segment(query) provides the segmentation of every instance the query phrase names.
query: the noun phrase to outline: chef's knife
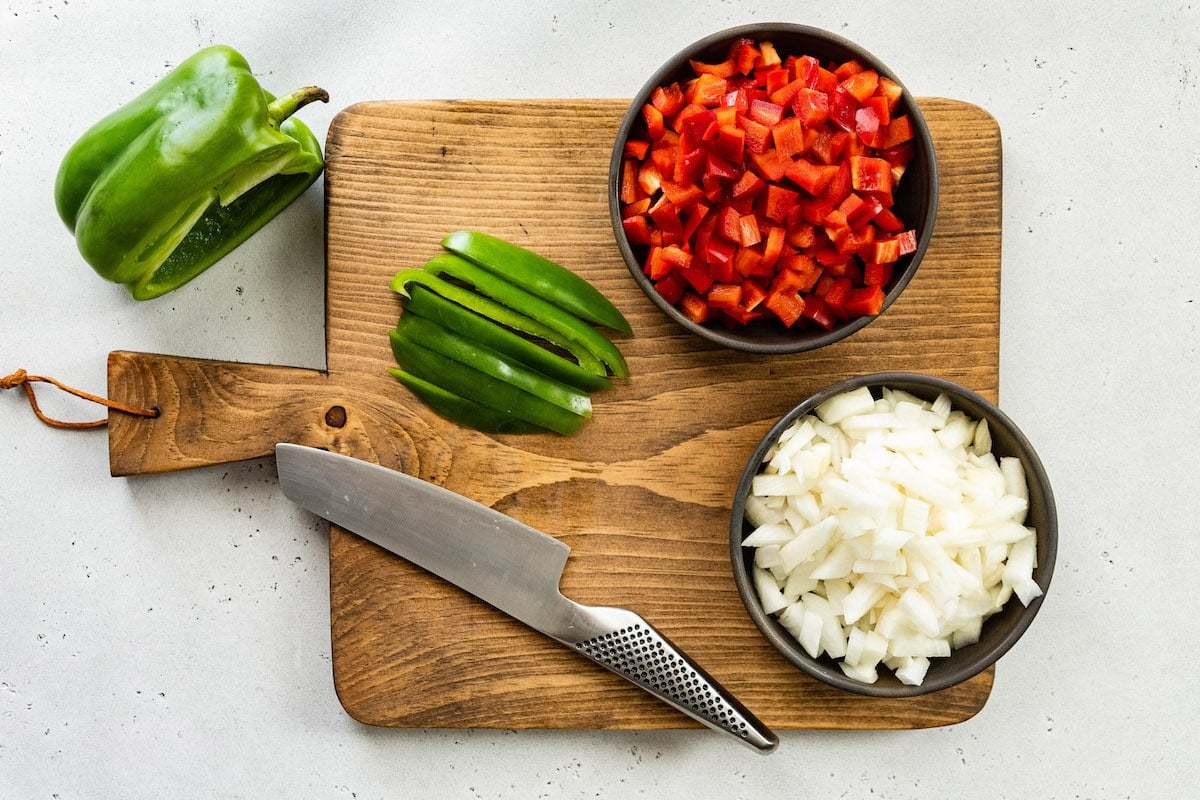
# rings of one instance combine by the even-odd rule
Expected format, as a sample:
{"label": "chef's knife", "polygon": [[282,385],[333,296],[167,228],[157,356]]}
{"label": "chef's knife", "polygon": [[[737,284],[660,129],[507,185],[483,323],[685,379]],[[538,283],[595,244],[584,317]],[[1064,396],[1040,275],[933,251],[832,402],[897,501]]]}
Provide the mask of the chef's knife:
{"label": "chef's knife", "polygon": [[778,738],[735,699],[639,615],[627,609],[585,606],[567,599],[558,586],[570,550],[565,544],[493,509],[431,483],[365,461],[319,449],[291,444],[278,444],[276,450],[280,487],[291,501],[454,584],[509,615],[628,680],[692,718],[765,754],[777,747]]}

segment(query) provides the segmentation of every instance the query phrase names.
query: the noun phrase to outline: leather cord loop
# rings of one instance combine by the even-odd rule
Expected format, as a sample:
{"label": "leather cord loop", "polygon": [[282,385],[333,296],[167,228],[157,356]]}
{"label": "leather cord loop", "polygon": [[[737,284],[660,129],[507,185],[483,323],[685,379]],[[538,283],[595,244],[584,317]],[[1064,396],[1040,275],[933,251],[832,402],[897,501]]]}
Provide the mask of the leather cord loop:
{"label": "leather cord loop", "polygon": [[159,415],[158,409],[144,409],[110,400],[66,385],[51,377],[28,374],[24,369],[19,369],[0,380],[0,389],[11,389],[19,386],[24,389],[31,407],[38,419],[50,426],[67,429],[88,429],[106,426],[108,419],[79,422],[65,421],[48,417],[39,407],[33,387],[33,382],[45,382],[75,396],[107,407],[120,412],[143,417],[153,418]]}

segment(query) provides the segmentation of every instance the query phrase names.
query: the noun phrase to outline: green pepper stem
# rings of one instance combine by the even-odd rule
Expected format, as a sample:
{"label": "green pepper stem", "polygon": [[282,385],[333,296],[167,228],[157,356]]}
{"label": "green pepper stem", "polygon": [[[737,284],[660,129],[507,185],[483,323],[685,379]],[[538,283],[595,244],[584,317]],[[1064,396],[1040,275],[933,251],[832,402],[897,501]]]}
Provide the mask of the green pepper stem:
{"label": "green pepper stem", "polygon": [[269,105],[268,110],[269,116],[273,124],[277,126],[305,105],[315,101],[328,102],[330,97],[325,90],[316,86],[307,86],[299,89],[277,99]]}

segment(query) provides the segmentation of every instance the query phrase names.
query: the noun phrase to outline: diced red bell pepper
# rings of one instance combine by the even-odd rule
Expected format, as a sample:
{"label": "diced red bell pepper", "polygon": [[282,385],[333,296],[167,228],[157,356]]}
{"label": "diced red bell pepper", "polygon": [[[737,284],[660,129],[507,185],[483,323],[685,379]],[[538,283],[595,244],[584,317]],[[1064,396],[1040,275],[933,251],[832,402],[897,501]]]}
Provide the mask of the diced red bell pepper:
{"label": "diced red bell pepper", "polygon": [[809,89],[816,89],[819,82],[819,74],[821,70],[820,62],[815,57],[808,55],[803,55],[795,59],[793,69],[797,79],[802,81],[805,87]]}
{"label": "diced red bell pepper", "polygon": [[877,226],[881,231],[894,233],[903,230],[904,226],[904,222],[893,212],[891,208],[884,206],[875,215],[872,220],[873,224]]}
{"label": "diced red bell pepper", "polygon": [[766,97],[784,90],[791,77],[787,69],[781,66],[763,70],[761,73],[756,73],[756,81]]}
{"label": "diced red bell pepper", "polygon": [[906,115],[901,115],[890,120],[878,147],[885,149],[892,149],[913,139],[914,134],[910,118]]}
{"label": "diced red bell pepper", "polygon": [[825,291],[817,293],[825,302],[836,317],[844,321],[849,318],[845,308],[845,304],[850,292],[854,287],[850,280],[844,277],[834,277]]}
{"label": "diced red bell pepper", "polygon": [[741,168],[733,162],[725,159],[710,150],[706,155],[705,168],[705,175],[724,182],[735,181],[740,174]]}
{"label": "diced red bell pepper", "polygon": [[841,203],[853,190],[851,170],[846,163],[841,163],[836,166],[837,171],[833,178],[826,187],[822,195],[823,199],[835,204]]}
{"label": "diced red bell pepper", "polygon": [[658,228],[667,233],[682,233],[682,221],[677,207],[669,201],[666,195],[662,194],[659,200],[649,209],[648,214]]}
{"label": "diced red bell pepper", "polygon": [[744,159],[746,140],[746,132],[742,129],[735,126],[720,125],[717,129],[717,133],[712,142],[712,151],[721,158],[739,165]]}
{"label": "diced red bell pepper", "polygon": [[901,255],[899,242],[895,237],[887,239],[877,240],[873,245],[870,260],[877,263],[893,263],[897,261]]}
{"label": "diced red bell pepper", "polygon": [[798,254],[784,258],[779,262],[784,266],[775,276],[771,284],[771,291],[777,291],[786,290],[800,292],[811,292],[822,275],[822,269],[815,261],[806,255]]}
{"label": "diced red bell pepper", "polygon": [[650,162],[643,162],[640,166],[638,170],[637,182],[640,189],[645,195],[652,196],[656,194],[661,189],[662,175],[654,164]]}
{"label": "diced red bell pepper", "polygon": [[694,242],[697,232],[709,217],[710,206],[703,202],[697,201],[687,206],[681,211],[682,227],[681,235],[684,242]]}
{"label": "diced red bell pepper", "polygon": [[767,298],[767,292],[755,279],[750,278],[743,281],[740,286],[741,290],[741,306],[747,311],[754,311]]}
{"label": "diced red bell pepper", "polygon": [[756,173],[751,170],[744,170],[742,174],[733,185],[730,192],[731,199],[752,198],[767,189],[767,184]]}
{"label": "diced red bell pepper", "polygon": [[817,240],[816,231],[814,224],[805,222],[797,222],[789,226],[785,240],[787,244],[799,250],[805,250],[814,246]]}
{"label": "diced red bell pepper", "polygon": [[741,285],[729,283],[714,283],[709,289],[706,297],[709,307],[713,309],[726,309],[738,307],[741,301]]}
{"label": "diced red bell pepper", "polygon": [[692,253],[677,245],[664,245],[660,250],[662,260],[673,270],[682,270],[690,268],[694,259]]}
{"label": "diced red bell pepper", "polygon": [[877,94],[869,97],[865,100],[860,102],[860,108],[869,108],[874,111],[882,127],[889,125],[892,119],[892,113],[886,98]]}
{"label": "diced red bell pepper", "polygon": [[683,295],[685,290],[685,285],[682,279],[678,275],[671,273],[654,283],[656,291],[669,303],[673,305],[679,302]]}
{"label": "diced red bell pepper", "polygon": [[742,37],[730,47],[724,60],[692,63],[694,77],[658,87],[641,110],[641,127],[624,147],[619,187],[623,228],[630,243],[645,249],[643,266],[662,296],[693,318],[732,328],[771,315],[789,327],[804,319],[818,328],[830,328],[840,319],[878,313],[899,258],[916,250],[916,233],[893,210],[893,191],[916,153],[911,119],[901,111],[902,87],[855,60],[824,65],[808,54],[781,56],[769,42]]}
{"label": "diced red bell pepper", "polygon": [[785,107],[767,100],[756,99],[751,102],[747,112],[747,117],[764,125],[773,126],[779,123],[782,119]]}
{"label": "diced red bell pepper", "polygon": [[719,236],[726,241],[736,243],[742,240],[742,215],[731,205],[723,205],[716,213],[716,227],[712,229],[714,234]]}
{"label": "diced red bell pepper", "polygon": [[745,117],[740,117],[738,123],[744,133],[744,146],[746,151],[753,154],[764,154],[771,145],[771,127]]}
{"label": "diced red bell pepper", "polygon": [[674,177],[679,151],[676,147],[660,143],[651,148],[649,162],[658,172],[664,178]]}
{"label": "diced red bell pepper", "polygon": [[731,241],[714,235],[708,239],[703,250],[703,261],[714,271],[721,270],[722,274],[728,274],[731,270],[731,264],[737,250],[737,245]]}
{"label": "diced red bell pepper", "polygon": [[756,214],[746,214],[739,217],[740,237],[740,244],[744,247],[751,247],[759,243],[762,239],[761,233],[758,224],[758,220]]}
{"label": "diced red bell pepper", "polygon": [[859,139],[869,147],[879,147],[883,141],[886,130],[882,121],[876,109],[868,105],[864,105],[859,107],[855,113],[855,131]]}
{"label": "diced red bell pepper", "polygon": [[824,124],[829,119],[829,98],[825,93],[807,87],[799,89],[790,106],[796,116],[804,126],[811,129]]}
{"label": "diced red bell pepper", "polygon": [[702,324],[709,319],[709,308],[706,302],[701,297],[694,293],[686,290],[678,301],[679,308],[687,318],[698,324]]}
{"label": "diced red bell pepper", "polygon": [[893,263],[885,263],[867,262],[863,268],[863,281],[866,286],[886,287],[891,281],[894,266]]}
{"label": "diced red bell pepper", "polygon": [[762,304],[771,312],[788,328],[795,324],[801,317],[804,312],[806,301],[800,297],[798,293],[786,291],[771,291]]}
{"label": "diced red bell pepper", "polygon": [[848,317],[873,316],[879,314],[882,309],[885,296],[880,286],[863,286],[851,290],[846,297],[843,307]]}
{"label": "diced red bell pepper", "polygon": [[733,274],[729,275],[727,279],[733,279],[735,274],[744,278],[754,276],[764,276],[770,272],[769,268],[763,266],[761,253],[753,247],[739,247],[733,259]]}
{"label": "diced red bell pepper", "polygon": [[894,111],[902,96],[903,92],[901,85],[885,76],[881,75],[879,78],[878,93],[885,98],[888,102],[890,110]]}
{"label": "diced red bell pepper", "polygon": [[767,267],[773,267],[782,253],[785,244],[786,230],[781,226],[771,226],[767,228],[764,246],[762,250],[762,264]]}
{"label": "diced red bell pepper", "polygon": [[697,265],[690,265],[685,267],[681,267],[674,270],[675,273],[680,275],[698,294],[704,295],[715,281],[713,275],[707,270]]}
{"label": "diced red bell pepper", "polygon": [[787,171],[790,160],[782,157],[772,146],[762,153],[751,153],[749,160],[750,165],[764,180],[776,183],[782,180]]}
{"label": "diced red bell pepper", "polygon": [[709,108],[714,108],[720,104],[727,89],[727,83],[723,76],[719,76],[714,72],[700,73],[697,78],[688,85],[685,95],[687,101]]}
{"label": "diced red bell pepper", "polygon": [[636,245],[647,245],[651,243],[650,228],[649,223],[645,215],[639,214],[622,219],[622,227],[625,234],[631,244]]}
{"label": "diced red bell pepper", "polygon": [[854,75],[863,71],[867,68],[857,59],[852,58],[834,66],[834,74],[839,81],[844,81]]}
{"label": "diced red bell pepper", "polygon": [[770,93],[770,101],[784,107],[792,107],[797,94],[802,90],[806,88],[802,80],[794,78],[793,74],[789,70],[788,74],[791,80]]}
{"label": "diced red bell pepper", "polygon": [[736,74],[749,75],[753,70],[760,56],[760,52],[752,38],[744,37],[735,42],[731,49],[731,58]]}
{"label": "diced red bell pepper", "polygon": [[680,86],[676,81],[664,86],[656,87],[652,92],[650,98],[651,104],[660,111],[664,117],[671,117],[678,113],[684,105],[684,95]]}
{"label": "diced red bell pepper", "polygon": [[650,142],[646,140],[628,139],[623,148],[623,156],[627,159],[631,159],[638,161],[644,159],[650,148]]}
{"label": "diced red bell pepper", "polygon": [[858,107],[857,101],[844,86],[838,85],[830,95],[829,110],[829,120],[843,130],[851,133],[855,133],[855,113]]}
{"label": "diced red bell pepper", "polygon": [[878,86],[879,76],[875,70],[863,69],[842,79],[840,85],[859,103],[864,102],[874,94]]}
{"label": "diced red bell pepper", "polygon": [[704,197],[701,187],[695,183],[685,182],[679,182],[664,180],[662,184],[662,190],[665,197],[677,208],[686,208],[700,201]]}
{"label": "diced red bell pepper", "polygon": [[763,41],[759,43],[760,54],[755,64],[756,70],[778,66],[782,63],[782,60],[773,44],[769,41]]}
{"label": "diced red bell pepper", "polygon": [[806,296],[802,315],[824,330],[831,330],[836,323],[836,319],[826,303],[818,295],[811,294]]}
{"label": "diced red bell pepper", "polygon": [[717,116],[714,111],[695,104],[688,104],[675,119],[674,127],[677,131],[679,138],[679,150],[683,152],[692,152],[702,148],[709,136],[709,131],[718,125]]}
{"label": "diced red bell pepper", "polygon": [[649,249],[648,253],[643,265],[643,271],[652,281],[656,281],[668,275],[671,271],[671,267],[665,260],[662,255],[662,245],[652,245]]}
{"label": "diced red bell pepper", "polygon": [[625,158],[622,163],[622,170],[619,188],[620,201],[624,204],[629,204],[637,201],[641,195],[638,185],[638,164],[633,158]]}
{"label": "diced red bell pepper", "polygon": [[766,186],[766,192],[763,213],[766,218],[778,223],[785,223],[791,210],[795,205],[799,196],[797,192],[772,182]]}
{"label": "diced red bell pepper", "polygon": [[826,164],[835,164],[840,161],[849,140],[848,134],[844,131],[830,129],[823,127],[818,131],[817,136],[810,147],[811,152],[818,162]]}
{"label": "diced red bell pepper", "polygon": [[851,183],[854,190],[862,192],[875,192],[890,193],[892,189],[892,180],[891,165],[884,159],[866,156],[855,156],[850,158]]}
{"label": "diced red bell pepper", "polygon": [[653,140],[657,140],[661,138],[665,130],[664,116],[660,110],[648,102],[643,108],[642,115],[646,128],[648,136]]}
{"label": "diced red bell pepper", "polygon": [[703,62],[696,60],[690,60],[690,65],[694,72],[699,76],[712,76],[723,79],[734,75],[736,71],[736,66],[731,58],[720,62],[710,63]]}
{"label": "diced red bell pepper", "polygon": [[647,213],[652,204],[652,198],[648,196],[642,195],[637,200],[623,205],[621,211],[624,218],[642,215]]}
{"label": "diced red bell pepper", "polygon": [[799,156],[804,153],[816,138],[818,134],[805,128],[798,118],[793,116],[783,120],[772,127],[771,134],[776,151],[783,157],[792,158]]}
{"label": "diced red bell pepper", "polygon": [[831,165],[824,165],[815,163],[804,158],[797,158],[786,170],[786,176],[807,193],[814,196],[821,194],[837,174],[838,167]]}

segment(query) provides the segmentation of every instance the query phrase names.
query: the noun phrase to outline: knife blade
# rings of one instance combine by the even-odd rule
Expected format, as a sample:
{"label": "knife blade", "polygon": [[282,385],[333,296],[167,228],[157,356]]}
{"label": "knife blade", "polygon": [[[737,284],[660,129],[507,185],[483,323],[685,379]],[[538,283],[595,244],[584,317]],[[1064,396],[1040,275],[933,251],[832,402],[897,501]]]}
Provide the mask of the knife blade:
{"label": "knife blade", "polygon": [[300,506],[442,578],[599,665],[623,677],[689,717],[717,731],[727,733],[758,752],[769,753],[777,747],[779,739],[746,708],[640,615],[625,608],[586,606],[564,597],[558,586],[570,549],[557,539],[475,501],[421,479],[359,459],[301,445],[281,443],[275,447],[280,486],[285,496]]}

